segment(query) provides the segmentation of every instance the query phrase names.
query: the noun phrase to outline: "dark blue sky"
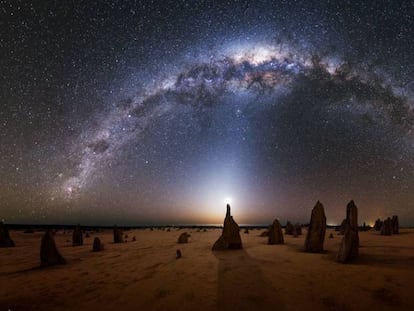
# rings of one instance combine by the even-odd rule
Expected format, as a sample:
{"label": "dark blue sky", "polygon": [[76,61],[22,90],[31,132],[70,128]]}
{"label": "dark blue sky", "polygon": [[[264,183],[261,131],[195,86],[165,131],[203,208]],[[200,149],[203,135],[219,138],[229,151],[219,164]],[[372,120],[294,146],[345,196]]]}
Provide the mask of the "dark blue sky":
{"label": "dark blue sky", "polygon": [[413,111],[414,89],[414,6],[411,1],[385,1],[370,3],[362,1],[128,1],[69,3],[43,1],[36,4],[20,1],[2,1],[0,5],[0,128],[0,217],[10,223],[32,222],[102,224],[181,223],[216,223],[222,221],[226,201],[231,197],[233,214],[239,223],[269,223],[274,219],[306,222],[316,201],[324,203],[329,223],[339,223],[345,215],[345,204],[353,198],[359,208],[360,223],[398,214],[403,225],[414,225],[414,115]]}

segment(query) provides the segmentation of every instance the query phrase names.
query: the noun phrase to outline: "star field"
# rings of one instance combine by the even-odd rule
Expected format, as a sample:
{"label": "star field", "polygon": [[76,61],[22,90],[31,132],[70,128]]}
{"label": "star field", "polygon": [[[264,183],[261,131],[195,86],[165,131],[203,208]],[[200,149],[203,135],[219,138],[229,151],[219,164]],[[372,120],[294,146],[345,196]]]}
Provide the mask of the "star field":
{"label": "star field", "polygon": [[354,199],[359,208],[360,222],[372,223],[376,218],[398,214],[402,225],[414,225],[414,39],[414,5],[409,1],[375,3],[336,1],[229,1],[218,4],[210,1],[116,1],[105,3],[91,1],[83,5],[44,1],[38,5],[17,1],[1,1],[0,114],[0,210],[2,219],[11,223],[149,224],[154,223],[221,223],[226,198],[231,197],[233,213],[240,223],[269,223],[273,219],[307,222],[311,208],[318,199],[324,203],[329,223],[341,223],[347,201]]}

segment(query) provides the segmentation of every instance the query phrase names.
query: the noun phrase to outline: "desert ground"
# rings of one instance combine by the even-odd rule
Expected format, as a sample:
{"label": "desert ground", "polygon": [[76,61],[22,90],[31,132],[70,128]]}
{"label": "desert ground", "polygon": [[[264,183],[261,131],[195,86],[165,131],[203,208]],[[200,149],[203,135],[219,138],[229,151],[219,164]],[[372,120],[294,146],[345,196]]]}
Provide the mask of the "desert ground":
{"label": "desert ground", "polygon": [[[78,310],[301,310],[414,310],[414,229],[401,229],[400,235],[384,236],[375,231],[360,232],[360,257],[352,263],[341,264],[334,261],[342,238],[332,228],[326,231],[325,252],[320,254],[303,253],[303,248],[306,231],[299,237],[285,235],[285,245],[267,245],[267,238],[259,236],[263,229],[251,230],[248,235],[241,230],[243,249],[218,252],[212,252],[211,247],[221,233],[221,229],[209,229],[205,232],[194,229],[174,229],[170,231],[143,229],[125,231],[129,237],[127,243],[113,244],[112,230],[95,233],[84,239],[84,245],[74,247],[71,243],[71,232],[58,231],[54,237],[61,253],[68,261],[67,265],[39,268],[39,248],[43,232],[25,233],[13,230],[10,234],[17,247],[0,249],[0,310]],[[101,252],[91,252],[94,236],[100,237],[106,248]],[[178,236],[185,231],[191,234],[188,244],[177,244]],[[176,249],[181,249],[182,259],[176,259]],[[330,232],[335,236],[328,239]],[[137,241],[131,241],[134,235]]]}

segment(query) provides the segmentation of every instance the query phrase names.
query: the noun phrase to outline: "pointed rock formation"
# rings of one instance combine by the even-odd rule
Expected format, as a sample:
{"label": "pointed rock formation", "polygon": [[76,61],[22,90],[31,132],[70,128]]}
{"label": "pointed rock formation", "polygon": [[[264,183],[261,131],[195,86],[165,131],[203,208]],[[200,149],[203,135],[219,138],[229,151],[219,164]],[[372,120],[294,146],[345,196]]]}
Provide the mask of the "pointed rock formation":
{"label": "pointed rock formation", "polygon": [[392,222],[391,218],[388,217],[387,219],[383,221],[381,228],[381,235],[388,235],[386,236],[392,235]]}
{"label": "pointed rock formation", "polygon": [[93,243],[93,249],[91,249],[95,252],[102,251],[104,249],[104,245],[98,237],[95,237]]}
{"label": "pointed rock formation", "polygon": [[285,229],[285,234],[288,235],[293,235],[294,229],[294,228],[293,224],[289,221],[287,221]]}
{"label": "pointed rock formation", "polygon": [[353,200],[351,200],[347,205],[346,215],[346,219],[347,223],[352,227],[350,228],[354,228],[358,229],[358,213],[357,208]]}
{"label": "pointed rock formation", "polygon": [[398,217],[399,216],[396,215],[392,216],[391,222],[392,228],[392,233],[395,234],[399,234],[399,222]]}
{"label": "pointed rock formation", "polygon": [[325,237],[326,225],[326,219],[323,205],[318,201],[315,206],[312,210],[310,223],[308,229],[307,235],[305,241],[305,251],[308,252],[318,253],[323,251],[323,246]]}
{"label": "pointed rock formation", "polygon": [[65,264],[67,262],[66,261],[57,249],[53,235],[53,233],[49,230],[47,230],[44,235],[41,241],[40,254],[41,267],[42,266],[49,266],[61,264]]}
{"label": "pointed rock formation", "polygon": [[182,258],[182,254],[180,249],[177,249],[176,252],[176,259],[178,259]]}
{"label": "pointed rock formation", "polygon": [[182,244],[187,243],[188,243],[188,239],[190,236],[191,235],[186,233],[188,232],[185,232],[181,234],[180,235],[178,239],[178,243]]}
{"label": "pointed rock formation", "polygon": [[77,225],[73,232],[72,239],[72,245],[75,246],[79,246],[83,245],[83,234],[80,225]]}
{"label": "pointed rock formation", "polygon": [[15,245],[14,241],[11,238],[8,230],[6,226],[3,222],[0,222],[0,247],[14,247]]}
{"label": "pointed rock formation", "polygon": [[276,219],[275,219],[272,225],[269,226],[268,237],[268,244],[272,244],[270,245],[277,244],[282,244],[284,243],[284,239],[282,229],[280,224],[278,220]]}
{"label": "pointed rock formation", "polygon": [[230,213],[230,206],[231,205],[227,204],[227,209],[226,216],[224,220],[224,225],[223,229],[222,234],[213,246],[212,250],[217,251],[215,250],[238,249],[242,248],[242,243],[241,239],[238,224],[234,220]]}
{"label": "pointed rock formation", "polygon": [[337,255],[336,260],[339,262],[345,263],[357,257],[359,252],[358,247],[359,249],[358,221],[357,223],[357,207],[352,199],[348,204],[346,213],[347,213],[344,226],[345,226],[344,234],[339,251]]}
{"label": "pointed rock formation", "polygon": [[115,225],[113,229],[114,244],[115,243],[121,243],[125,242],[123,240],[123,234],[122,230],[121,230]]}
{"label": "pointed rock formation", "polygon": [[294,225],[295,232],[297,236],[302,235],[302,225],[298,223]]}
{"label": "pointed rock formation", "polygon": [[383,223],[380,219],[377,219],[375,222],[374,226],[374,230],[376,231],[380,231]]}

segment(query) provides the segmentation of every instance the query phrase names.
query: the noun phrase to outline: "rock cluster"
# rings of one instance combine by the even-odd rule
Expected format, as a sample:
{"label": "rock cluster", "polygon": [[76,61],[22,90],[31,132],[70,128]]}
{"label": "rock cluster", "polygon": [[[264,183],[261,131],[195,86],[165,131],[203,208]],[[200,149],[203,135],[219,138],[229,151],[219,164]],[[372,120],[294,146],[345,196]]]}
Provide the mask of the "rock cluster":
{"label": "rock cluster", "polygon": [[[392,218],[389,217],[383,221],[382,222],[379,218],[376,222],[374,228],[376,230],[381,232],[381,235],[386,235],[399,234],[399,223],[398,216],[393,214]],[[379,231],[376,227],[380,226],[380,227]]]}
{"label": "rock cluster", "polygon": [[227,204],[227,210],[226,215],[224,220],[224,224],[222,234],[217,241],[213,244],[212,250],[216,251],[219,250],[234,249],[238,249],[242,248],[242,243],[240,235],[240,230],[238,224],[234,220],[230,212],[230,206],[231,205]]}
{"label": "rock cluster", "polygon": [[11,238],[8,230],[6,226],[3,222],[0,222],[0,247],[14,247],[15,245],[14,241]]}
{"label": "rock cluster", "polygon": [[305,241],[305,251],[308,252],[318,253],[323,251],[323,246],[325,237],[326,227],[326,219],[323,205],[318,201],[312,210],[310,223],[308,229]]}
{"label": "rock cluster", "polygon": [[282,244],[284,243],[284,239],[282,229],[280,224],[278,220],[276,218],[273,222],[273,224],[269,226],[268,237],[268,244]]}
{"label": "rock cluster", "polygon": [[40,253],[40,258],[41,266],[49,266],[61,264],[65,264],[67,262],[66,261],[60,253],[57,248],[56,245],[53,235],[52,231],[48,230],[47,230],[42,238],[41,242]]}
{"label": "rock cluster", "polygon": [[344,235],[336,259],[339,262],[345,263],[350,261],[350,260],[354,259],[358,256],[359,248],[358,222],[357,219],[357,207],[352,199],[347,205],[346,214]]}

